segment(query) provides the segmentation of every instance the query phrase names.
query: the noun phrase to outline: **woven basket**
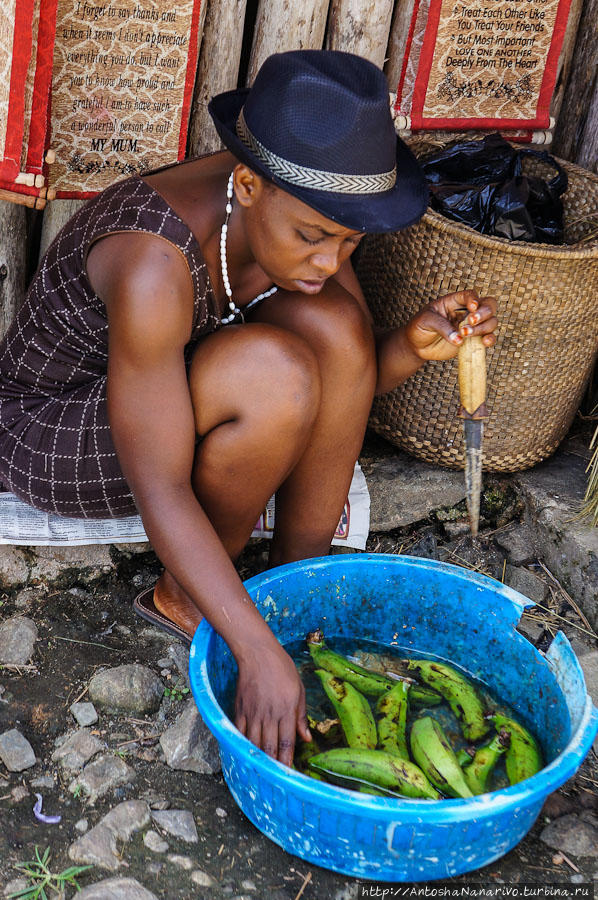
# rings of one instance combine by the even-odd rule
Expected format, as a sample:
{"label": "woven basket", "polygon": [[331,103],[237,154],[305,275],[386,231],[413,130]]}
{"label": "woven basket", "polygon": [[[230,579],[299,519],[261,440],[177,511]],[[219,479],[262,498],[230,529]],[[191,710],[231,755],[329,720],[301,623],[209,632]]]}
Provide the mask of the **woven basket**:
{"label": "woven basket", "polygon": [[[484,469],[508,473],[528,468],[552,454],[568,431],[590,376],[598,346],[598,177],[570,163],[561,162],[569,177],[569,187],[563,198],[565,209],[565,245],[528,244],[482,235],[467,226],[448,220],[429,209],[417,225],[393,234],[369,236],[363,240],[357,271],[376,324],[387,329],[404,325],[423,305],[449,292],[470,288],[497,298],[499,321],[496,346],[487,352],[489,417],[484,431]],[[397,389],[375,399],[369,425],[390,442],[429,462],[462,469],[464,463],[462,421],[456,416],[459,404],[457,361],[429,362]],[[526,171],[552,177],[554,170],[538,160],[527,160]]]}

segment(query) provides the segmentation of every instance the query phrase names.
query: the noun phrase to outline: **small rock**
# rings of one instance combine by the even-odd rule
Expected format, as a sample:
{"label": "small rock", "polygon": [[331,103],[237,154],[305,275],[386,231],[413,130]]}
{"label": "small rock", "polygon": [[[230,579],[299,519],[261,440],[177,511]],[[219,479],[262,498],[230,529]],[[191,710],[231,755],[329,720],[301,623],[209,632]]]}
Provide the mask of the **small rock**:
{"label": "small rock", "polygon": [[169,645],[167,652],[169,656],[174,662],[179,673],[184,680],[187,687],[190,687],[189,676],[189,649],[179,642]]}
{"label": "small rock", "polygon": [[173,725],[164,732],[160,739],[160,745],[164,752],[167,764],[174,769],[188,771],[193,771],[200,774],[216,774],[221,768],[218,747],[216,740],[203,721],[192,698],[187,701],[183,710]]}
{"label": "small rock", "polygon": [[155,876],[159,875],[164,868],[164,864],[160,862],[156,861],[150,861],[145,867],[145,871],[149,874]]}
{"label": "small rock", "polygon": [[165,853],[169,848],[168,843],[160,837],[158,833],[152,830],[145,832],[143,839],[145,846],[153,852],[160,853]]}
{"label": "small rock", "polygon": [[156,674],[148,667],[137,664],[127,664],[99,672],[93,676],[89,684],[89,698],[100,707],[113,712],[128,712],[138,714],[153,713],[158,709],[164,690],[164,686]]}
{"label": "small rock", "polygon": [[227,815],[227,811],[220,807],[217,807],[215,810],[216,815],[221,818],[225,818]]}
{"label": "small rock", "polygon": [[0,735],[0,758],[6,767],[10,772],[19,772],[36,765],[36,758],[32,747],[28,740],[16,729],[11,729]]}
{"label": "small rock", "polygon": [[571,813],[560,817],[552,822],[543,829],[539,838],[550,847],[567,855],[598,857],[598,818],[589,812],[585,811],[580,814]]}
{"label": "small rock", "polygon": [[169,862],[182,868],[183,870],[188,871],[192,869],[194,865],[194,861],[189,858],[184,856],[173,854],[169,854],[167,858]]}
{"label": "small rock", "polygon": [[70,711],[80,726],[85,727],[94,724],[98,721],[98,714],[92,702],[75,702],[70,707]]}
{"label": "small rock", "polygon": [[59,764],[62,769],[68,772],[75,772],[82,768],[96,753],[105,748],[105,744],[97,737],[85,729],[81,729],[67,736],[67,737],[53,753],[51,759]]}
{"label": "small rock", "polygon": [[3,893],[5,897],[9,897],[12,893],[17,893],[20,891],[24,891],[30,884],[29,880],[26,878],[19,877],[12,880],[6,884]]}
{"label": "small rock", "polygon": [[20,609],[26,609],[35,603],[39,603],[40,596],[43,597],[45,593],[45,590],[38,588],[25,588],[17,593],[15,597],[15,605]]}
{"label": "small rock", "polygon": [[7,620],[0,625],[0,665],[24,665],[28,663],[33,653],[35,642],[38,636],[38,629],[34,622],[29,618],[18,616]]}
{"label": "small rock", "polygon": [[84,834],[88,829],[88,821],[86,818],[82,818],[75,823],[74,827],[80,834]]}
{"label": "small rock", "polygon": [[191,879],[197,886],[206,887],[214,887],[216,884],[215,880],[207,873],[203,871],[199,870],[194,870],[191,875]]}
{"label": "small rock", "polygon": [[428,529],[421,533],[419,537],[414,544],[410,545],[405,551],[406,555],[432,559],[438,559],[438,543],[433,529]]}
{"label": "small rock", "polygon": [[169,669],[173,666],[174,662],[172,658],[168,657],[165,657],[158,660],[156,664],[158,668],[165,669]]}
{"label": "small rock", "polygon": [[135,772],[121,758],[108,755],[102,755],[95,760],[87,764],[80,775],[69,784],[69,789],[72,793],[79,787],[92,803],[112,789],[126,783],[131,782],[135,779]]}
{"label": "small rock", "polygon": [[515,590],[532,600],[543,604],[549,591],[548,585],[540,578],[525,568],[507,565],[505,573],[505,583]]}
{"label": "small rock", "polygon": [[70,858],[76,863],[96,865],[115,872],[122,864],[122,859],[118,852],[117,841],[127,841],[135,831],[141,830],[149,824],[149,809],[143,801],[124,801],[115,807],[94,827],[71,845],[68,852]]}
{"label": "small rock", "polygon": [[581,873],[574,873],[570,878],[570,882],[576,884],[581,884],[585,882],[586,880],[586,876],[585,876]]}
{"label": "small rock", "polygon": [[110,878],[84,888],[81,892],[76,894],[77,900],[158,900],[157,896],[148,890],[134,878]]}
{"label": "small rock", "polygon": [[443,522],[443,528],[448,537],[452,539],[461,537],[470,533],[470,523],[466,520],[458,520],[456,521],[447,521]]}
{"label": "small rock", "polygon": [[152,811],[151,816],[154,822],[163,830],[174,837],[179,838],[190,843],[198,843],[198,837],[197,830],[192,812],[187,810],[165,810],[163,811]]}
{"label": "small rock", "polygon": [[256,891],[257,889],[256,884],[255,886],[254,882],[249,879],[242,881],[241,887],[245,890],[252,891]]}
{"label": "small rock", "polygon": [[556,791],[548,796],[542,808],[542,814],[549,817],[552,820],[571,812],[575,811],[576,807],[575,803],[564,795]]}
{"label": "small rock", "polygon": [[23,785],[17,785],[11,790],[11,795],[13,802],[17,803],[29,796],[29,792],[28,788]]}
{"label": "small rock", "polygon": [[148,790],[141,795],[141,799],[146,800],[151,810],[163,810],[168,809],[170,805],[170,801],[154,791]]}
{"label": "small rock", "polygon": [[51,775],[44,775],[34,779],[29,782],[29,786],[34,789],[36,788],[44,790],[52,790],[55,786],[55,778]]}
{"label": "small rock", "polygon": [[499,531],[495,535],[495,539],[497,544],[507,551],[509,562],[514,566],[521,566],[532,562],[536,556],[532,531],[527,525],[516,525]]}

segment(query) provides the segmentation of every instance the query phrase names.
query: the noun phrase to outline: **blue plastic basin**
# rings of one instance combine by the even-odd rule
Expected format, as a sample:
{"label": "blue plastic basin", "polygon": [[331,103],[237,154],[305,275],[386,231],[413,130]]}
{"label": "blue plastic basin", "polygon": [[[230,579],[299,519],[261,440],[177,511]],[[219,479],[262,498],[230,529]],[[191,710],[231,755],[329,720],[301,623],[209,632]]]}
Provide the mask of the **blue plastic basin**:
{"label": "blue plastic basin", "polygon": [[321,626],[327,636],[366,639],[441,656],[463,667],[517,712],[542,742],[547,766],[538,774],[522,783],[471,799],[434,801],[372,797],[316,781],[287,768],[267,756],[240,734],[223,710],[236,677],[236,665],[226,643],[203,621],[191,643],[190,684],[200,713],[219,742],[224,777],[237,804],[259,830],[290,853],[321,866],[356,877],[390,881],[418,881],[444,878],[477,869],[504,855],[525,836],[535,821],[546,797],[575,773],[591,746],[598,729],[598,713],[587,693],[581,668],[565,636],[559,632],[545,655],[515,630],[523,610],[533,602],[496,581],[454,566],[422,559],[379,554],[358,554],[327,557],[279,567],[246,581],[246,587],[272,630],[282,643],[304,638],[307,632]]}

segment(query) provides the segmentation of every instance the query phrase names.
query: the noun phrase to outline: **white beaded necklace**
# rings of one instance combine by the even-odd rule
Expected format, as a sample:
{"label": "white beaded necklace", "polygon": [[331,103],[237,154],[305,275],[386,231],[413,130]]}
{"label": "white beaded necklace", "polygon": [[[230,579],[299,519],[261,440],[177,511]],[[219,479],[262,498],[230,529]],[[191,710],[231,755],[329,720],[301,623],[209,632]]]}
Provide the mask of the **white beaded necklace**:
{"label": "white beaded necklace", "polygon": [[228,305],[231,312],[229,315],[221,319],[221,324],[227,324],[231,322],[240,314],[243,320],[243,313],[260,301],[272,295],[278,290],[278,286],[274,286],[267,291],[258,295],[245,306],[243,312],[235,303],[232,298],[232,290],[229,282],[226,254],[226,248],[228,224],[232,210],[233,188],[233,172],[228,179],[227,192],[226,217],[221,229],[220,244],[220,251],[221,273],[225,291],[228,301]]}

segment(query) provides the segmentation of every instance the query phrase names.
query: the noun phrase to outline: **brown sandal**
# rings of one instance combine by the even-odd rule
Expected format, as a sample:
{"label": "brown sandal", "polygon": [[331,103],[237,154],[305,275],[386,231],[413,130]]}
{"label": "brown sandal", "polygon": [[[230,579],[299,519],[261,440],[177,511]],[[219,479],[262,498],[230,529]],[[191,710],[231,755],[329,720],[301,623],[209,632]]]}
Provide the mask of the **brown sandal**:
{"label": "brown sandal", "polygon": [[153,600],[154,588],[152,587],[144,590],[134,599],[133,604],[134,611],[141,617],[155,626],[177,637],[188,645],[191,644],[192,638],[189,634],[159,612],[155,606]]}

